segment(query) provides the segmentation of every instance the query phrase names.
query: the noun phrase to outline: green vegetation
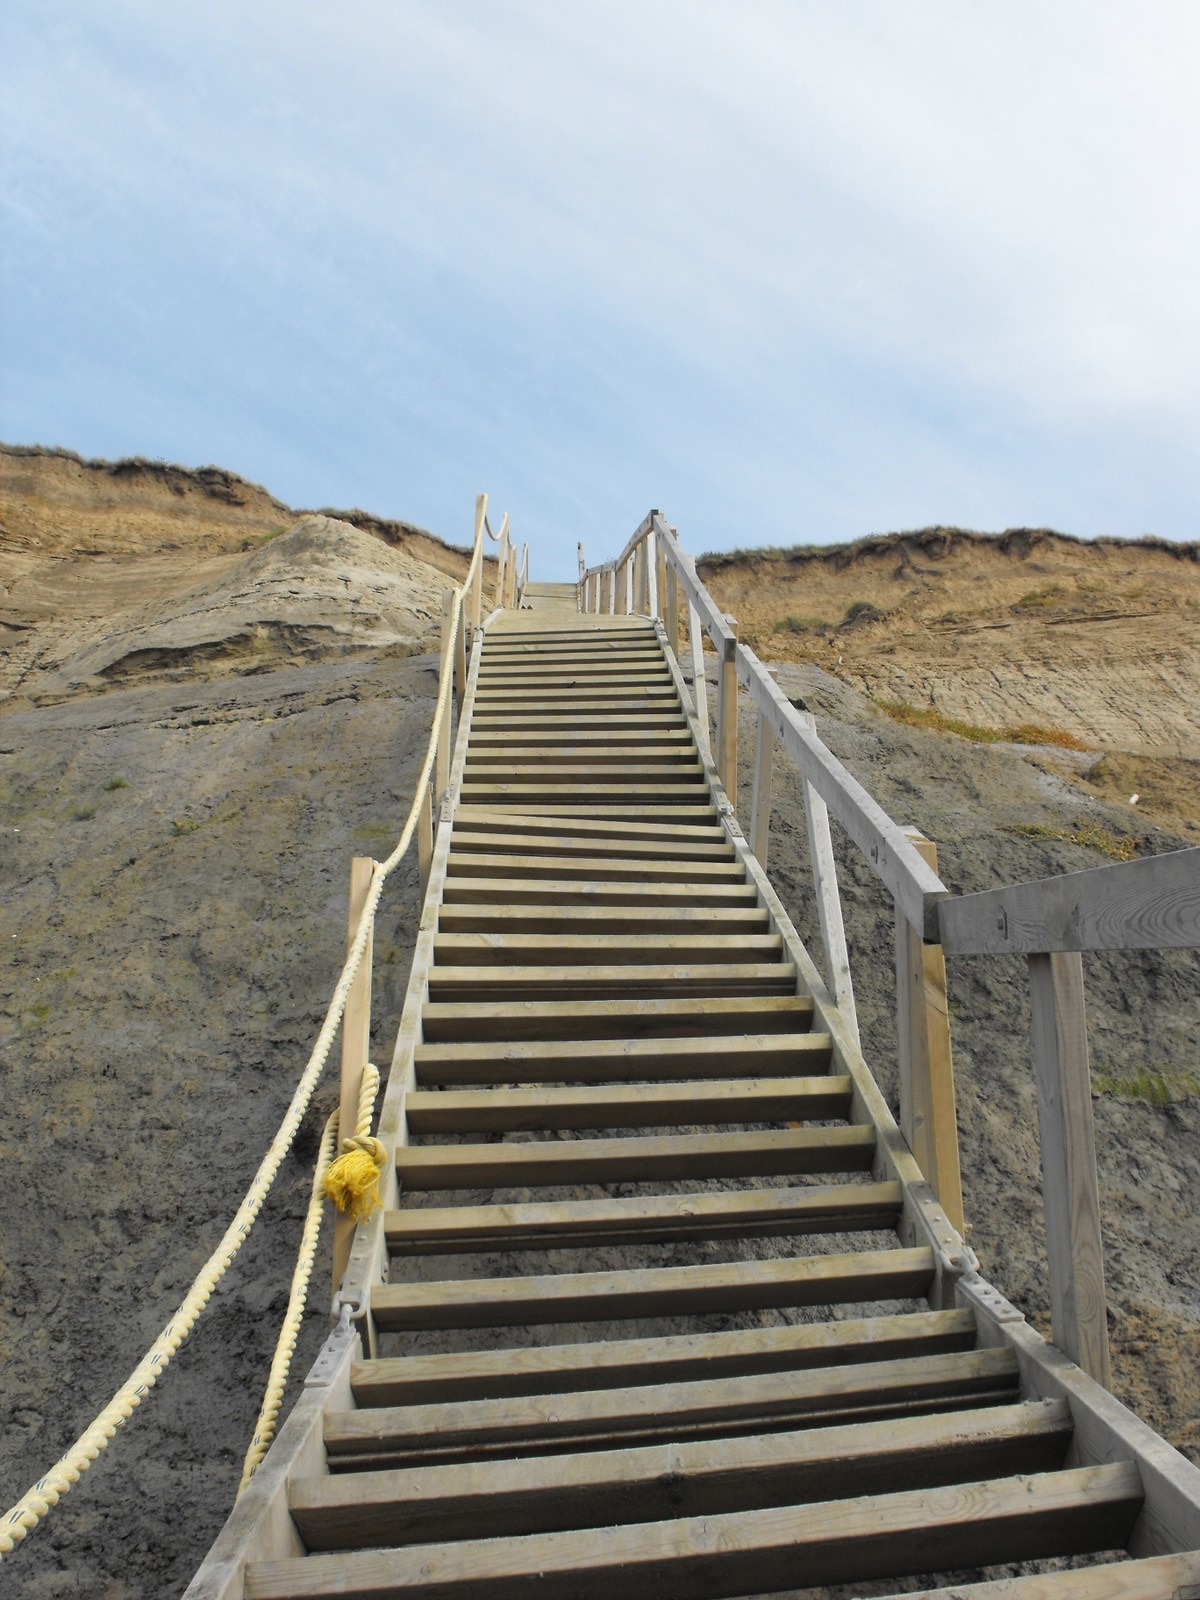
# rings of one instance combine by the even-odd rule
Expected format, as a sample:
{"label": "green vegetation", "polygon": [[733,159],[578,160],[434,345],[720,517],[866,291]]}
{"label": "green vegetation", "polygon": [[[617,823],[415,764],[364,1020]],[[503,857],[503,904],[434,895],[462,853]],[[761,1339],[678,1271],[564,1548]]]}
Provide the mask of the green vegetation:
{"label": "green vegetation", "polygon": [[786,631],[798,634],[809,632],[819,632],[829,630],[833,625],[825,619],[813,617],[794,615],[790,615],[776,621],[773,625],[773,631],[777,632]]}
{"label": "green vegetation", "polygon": [[71,820],[78,821],[89,820],[95,816],[98,808],[94,803],[90,805],[82,805],[74,807],[69,814]]}
{"label": "green vegetation", "polygon": [[203,825],[203,820],[186,814],[183,818],[173,818],[172,825],[173,833],[177,836],[184,836],[198,831]]}
{"label": "green vegetation", "polygon": [[286,525],[279,525],[259,534],[249,535],[242,540],[240,548],[244,552],[252,551],[263,546],[286,533],[288,529]]}
{"label": "green vegetation", "polygon": [[1132,837],[1119,835],[1095,822],[1082,824],[1077,828],[1056,828],[1040,824],[1011,824],[1005,830],[1022,837],[1059,841],[1097,849],[1114,860],[1127,861],[1135,858],[1137,841]]}
{"label": "green vegetation", "polygon": [[1066,730],[1029,723],[1003,728],[987,727],[947,716],[934,708],[917,707],[905,702],[881,700],[875,703],[892,719],[910,726],[951,733],[975,743],[991,743],[1008,742],[1049,745],[1072,750],[1086,750],[1088,746]]}
{"label": "green vegetation", "polygon": [[128,780],[120,776],[115,776],[107,780],[104,785],[104,789],[109,792],[115,791],[129,787]]}
{"label": "green vegetation", "polygon": [[1200,1096],[1200,1072],[1191,1069],[1173,1068],[1162,1065],[1141,1065],[1131,1070],[1120,1071],[1109,1068],[1093,1068],[1092,1083],[1094,1092],[1128,1101],[1144,1103],[1158,1109],[1165,1109],[1172,1103]]}
{"label": "green vegetation", "polygon": [[1014,604],[1013,610],[1033,610],[1054,605],[1060,602],[1066,593],[1064,585],[1058,582],[1052,582],[1021,596]]}

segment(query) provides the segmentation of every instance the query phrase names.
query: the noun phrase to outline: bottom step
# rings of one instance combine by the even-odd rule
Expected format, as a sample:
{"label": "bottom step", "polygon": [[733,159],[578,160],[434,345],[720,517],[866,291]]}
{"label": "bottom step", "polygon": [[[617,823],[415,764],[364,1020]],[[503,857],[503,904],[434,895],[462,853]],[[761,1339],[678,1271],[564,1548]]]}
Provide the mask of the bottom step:
{"label": "bottom step", "polygon": [[1143,1500],[1139,1474],[1132,1462],[851,1499],[596,1529],[314,1556],[252,1564],[246,1573],[245,1600],[379,1600],[409,1592],[433,1600],[636,1600],[705,1600],[792,1589],[801,1573],[806,1587],[1000,1563],[1123,1548]]}

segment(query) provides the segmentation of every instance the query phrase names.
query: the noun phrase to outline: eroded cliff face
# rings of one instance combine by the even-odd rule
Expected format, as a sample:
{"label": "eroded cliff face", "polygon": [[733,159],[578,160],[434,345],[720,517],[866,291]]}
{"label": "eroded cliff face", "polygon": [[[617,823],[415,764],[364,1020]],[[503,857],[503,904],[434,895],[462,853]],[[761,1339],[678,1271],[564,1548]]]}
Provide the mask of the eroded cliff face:
{"label": "eroded cliff face", "polygon": [[1094,792],[1116,800],[1137,792],[1141,807],[1160,820],[1200,827],[1200,545],[1150,540],[1084,542],[1046,530],[1018,529],[992,538],[948,528],[889,535],[829,549],[744,552],[704,558],[699,564],[706,581],[762,657],[813,661],[873,699],[996,731],[1039,729],[1078,750],[1058,761],[1091,781]]}
{"label": "eroded cliff face", "polygon": [[[0,1126],[0,1358],[0,1505],[7,1507],[93,1417],[169,1316],[252,1175],[307,1056],[341,961],[350,857],[387,853],[406,814],[432,715],[441,591],[463,556],[398,523],[296,516],[266,493],[227,474],[0,451],[0,626],[12,691],[0,703],[0,1082],[7,1110]],[[283,1307],[320,1127],[337,1094],[331,1069],[252,1240],[162,1384],[93,1470],[4,1570],[5,1593],[37,1600],[74,1592],[117,1600],[180,1594],[231,1505]],[[756,579],[725,562],[709,578],[768,661],[782,658],[780,684],[817,713],[823,737],[894,816],[938,840],[945,879],[957,891],[1101,864],[1110,850],[1153,853],[1188,841],[1182,826],[1098,792],[1094,751],[971,742],[886,716],[853,678],[889,664],[887,629],[908,628],[911,672],[895,691],[916,702],[925,612],[804,635],[770,628],[781,594],[775,560]],[[1088,985],[1117,1392],[1200,1459],[1200,1245],[1193,1198],[1200,1189],[1200,999],[1192,954],[1089,960]],[[1044,1329],[1046,1309],[1027,1007],[1019,962],[958,962],[949,978],[969,1223],[985,1269]],[[891,909],[863,858],[838,837],[846,913],[867,1054],[895,1103]],[[417,863],[409,858],[388,884],[376,936],[373,1059],[390,1060],[418,915]],[[804,938],[817,945],[798,779],[778,762],[770,871]],[[794,564],[828,621],[869,595],[863,574],[958,560],[886,541],[860,564],[824,552]],[[1029,566],[1059,550],[1033,541],[1025,557],[966,539],[962,559],[1012,577],[998,621],[1032,628],[1039,605],[1021,597],[1067,578]],[[1161,568],[1185,621],[1196,592],[1189,557],[1138,550],[1109,557]],[[294,1371],[301,1378],[326,1330],[328,1259],[320,1260]],[[741,771],[753,770],[753,719],[743,715]],[[1045,628],[1049,641],[1086,637],[1087,622]],[[784,599],[787,612],[819,611],[815,600]],[[1144,1081],[1166,1086],[1161,1103],[1138,1090]],[[986,636],[983,597],[970,626]]]}

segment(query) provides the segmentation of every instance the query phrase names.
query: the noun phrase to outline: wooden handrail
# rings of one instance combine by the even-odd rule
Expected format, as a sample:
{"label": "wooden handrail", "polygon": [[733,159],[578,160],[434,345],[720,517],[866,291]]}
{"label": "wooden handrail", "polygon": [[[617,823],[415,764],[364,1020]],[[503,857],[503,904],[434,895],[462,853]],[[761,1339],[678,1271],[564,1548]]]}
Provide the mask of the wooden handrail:
{"label": "wooden handrail", "polygon": [[937,907],[942,946],[951,955],[1185,948],[1200,947],[1200,846],[943,900]]}

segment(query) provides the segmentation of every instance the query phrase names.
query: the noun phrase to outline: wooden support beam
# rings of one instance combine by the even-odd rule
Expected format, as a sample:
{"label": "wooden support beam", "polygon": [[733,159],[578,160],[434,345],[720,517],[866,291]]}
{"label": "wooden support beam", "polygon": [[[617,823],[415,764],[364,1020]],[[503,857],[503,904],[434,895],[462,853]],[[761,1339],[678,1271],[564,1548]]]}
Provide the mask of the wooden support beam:
{"label": "wooden support beam", "polygon": [[[363,1073],[368,1059],[371,1009],[373,930],[368,933],[363,958],[348,996],[342,1022],[341,1067],[339,1102],[339,1139],[343,1140],[355,1134]],[[353,941],[371,886],[375,864],[371,858],[355,857],[351,861],[347,946]],[[347,1265],[355,1223],[347,1213],[336,1211],[333,1238],[333,1286],[336,1293]]]}
{"label": "wooden support beam", "polygon": [[767,863],[772,796],[771,792],[774,739],[773,731],[760,709],[757,717],[755,763],[752,797],[750,832],[751,846],[760,864],[765,868]]}
{"label": "wooden support beam", "polygon": [[[438,738],[435,767],[434,800],[435,812],[439,812],[448,785],[452,736],[450,721],[450,705],[448,701]],[[455,596],[455,590],[447,589],[443,594],[439,672],[439,690],[449,671],[455,640],[453,625]]]}
{"label": "wooden support beam", "polygon": [[737,788],[737,750],[738,716],[737,700],[738,678],[736,662],[736,620],[726,617],[726,622],[730,630],[730,636],[719,642],[717,764],[720,778],[736,815],[738,799]]}
{"label": "wooden support beam", "polygon": [[430,868],[432,863],[434,840],[432,794],[431,786],[427,783],[420,804],[418,818],[418,863],[420,892],[423,899],[428,885]]}
{"label": "wooden support beam", "polygon": [[[921,931],[909,921],[896,902],[896,960],[900,1125],[915,1157],[954,1229],[963,1233],[963,1205],[944,956],[940,945],[924,943]],[[937,846],[914,828],[905,833],[927,864],[937,871]]]}
{"label": "wooden support beam", "polygon": [[688,628],[693,681],[694,706],[698,727],[697,732],[702,756],[707,761],[712,760],[709,712],[703,650],[703,631],[698,611],[689,601],[688,608]]}
{"label": "wooden support beam", "polygon": [[1028,959],[1031,993],[1034,1060],[1037,1084],[1044,1199],[1054,1342],[1097,1382],[1110,1387],[1104,1272],[1081,955],[1076,952],[1031,955]]}
{"label": "wooden support beam", "polygon": [[[813,785],[802,777],[806,832],[827,977],[833,997],[855,1042],[860,1042],[851,970],[846,942],[828,808]],[[815,734],[815,719],[810,712],[800,713],[801,722]]]}

